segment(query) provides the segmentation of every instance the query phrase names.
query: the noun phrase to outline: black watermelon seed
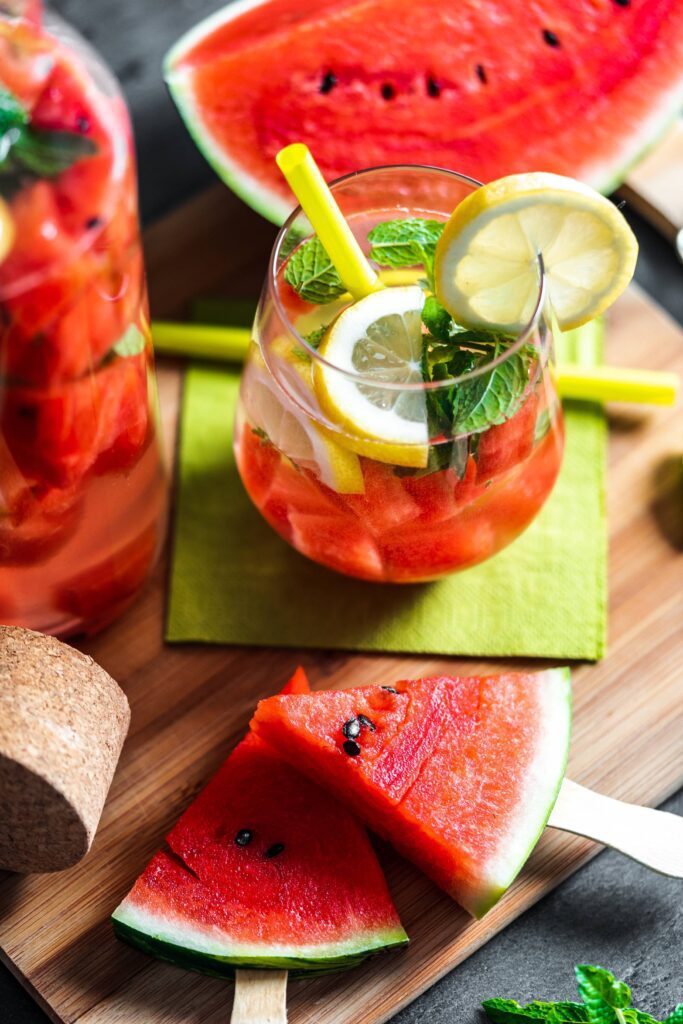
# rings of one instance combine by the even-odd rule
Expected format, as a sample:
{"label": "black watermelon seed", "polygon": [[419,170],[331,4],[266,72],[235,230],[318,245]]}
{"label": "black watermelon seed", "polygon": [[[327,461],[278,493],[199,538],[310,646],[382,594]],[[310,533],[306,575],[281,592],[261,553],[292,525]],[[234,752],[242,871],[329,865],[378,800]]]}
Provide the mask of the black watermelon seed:
{"label": "black watermelon seed", "polygon": [[332,91],[337,84],[337,79],[333,72],[329,71],[323,75],[319,88],[320,93],[327,94]]}
{"label": "black watermelon seed", "polygon": [[395,97],[395,90],[394,86],[390,83],[384,83],[381,87],[381,94],[383,99],[388,101],[391,100]]}
{"label": "black watermelon seed", "polygon": [[394,687],[388,686],[382,686],[381,688],[385,691],[394,694],[398,694],[398,692]]}
{"label": "black watermelon seed", "polygon": [[358,717],[358,721],[360,725],[368,729],[372,732],[374,732],[376,727],[374,723],[368,718],[365,715],[361,714]]}
{"label": "black watermelon seed", "polygon": [[266,850],[264,855],[266,859],[271,859],[277,856],[283,852],[286,846],[280,842],[274,844]]}
{"label": "black watermelon seed", "polygon": [[89,218],[86,222],[85,226],[87,230],[92,230],[100,226],[102,222],[101,218],[97,216],[94,216]]}
{"label": "black watermelon seed", "polygon": [[552,30],[544,29],[542,34],[545,42],[550,46],[554,48],[558,48],[560,46],[560,42],[559,38]]}
{"label": "black watermelon seed", "polygon": [[342,728],[342,732],[345,737],[349,739],[354,739],[360,734],[361,728],[361,719],[360,718],[352,718],[345,722]]}
{"label": "black watermelon seed", "polygon": [[487,76],[485,68],[482,64],[477,64],[475,69],[477,76],[482,84],[487,84]]}
{"label": "black watermelon seed", "polygon": [[236,835],[234,840],[237,845],[243,847],[248,845],[253,840],[253,832],[248,829],[240,829]]}
{"label": "black watermelon seed", "polygon": [[89,120],[86,116],[82,116],[77,119],[76,124],[79,132],[86,134],[90,129],[91,125]]}
{"label": "black watermelon seed", "polygon": [[343,747],[348,756],[353,757],[358,756],[361,752],[361,748],[357,742],[353,739],[349,739],[344,742]]}
{"label": "black watermelon seed", "polygon": [[441,87],[437,81],[433,77],[429,76],[427,80],[427,93],[430,97],[434,98],[438,98],[441,93]]}
{"label": "black watermelon seed", "polygon": [[614,0],[618,7],[619,6],[624,8],[629,6],[630,4],[630,0]]}

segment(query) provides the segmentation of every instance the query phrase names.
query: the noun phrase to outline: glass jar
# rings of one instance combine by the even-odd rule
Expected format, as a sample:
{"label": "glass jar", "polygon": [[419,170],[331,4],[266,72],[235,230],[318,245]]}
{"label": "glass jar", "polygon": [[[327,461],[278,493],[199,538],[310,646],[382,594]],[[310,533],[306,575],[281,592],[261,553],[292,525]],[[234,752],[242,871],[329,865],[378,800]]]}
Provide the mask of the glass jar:
{"label": "glass jar", "polygon": [[118,85],[98,56],[67,24],[30,3],[20,17],[0,16],[0,191],[14,221],[15,241],[0,269],[0,621],[60,635],[97,631],[121,612],[135,596],[154,563],[163,538],[167,485],[159,442],[157,401],[145,280],[137,211],[136,175],[129,117]]}
{"label": "glass jar", "polygon": [[[491,359],[458,376],[424,381],[420,370],[424,339],[416,313],[410,379],[400,375],[381,346],[369,350],[357,365],[336,366],[325,360],[312,341],[352,301],[348,295],[319,308],[303,301],[286,282],[284,272],[290,255],[311,231],[300,209],[295,210],[276,239],[254,326],[253,337],[241,384],[235,432],[236,463],[250,498],[271,526],[300,553],[340,573],[378,582],[422,582],[482,562],[508,544],[532,522],[551,491],[560,468],[563,448],[563,420],[554,380],[552,318],[540,258],[538,285],[526,327]],[[412,217],[445,221],[458,203],[479,183],[449,171],[429,167],[399,166],[363,170],[332,183],[333,194],[363,249],[369,253],[368,232],[381,221]],[[465,433],[444,429],[437,414],[441,395],[484,393],[494,374],[514,370],[522,384],[516,403],[502,414],[494,402],[490,420],[483,417]],[[354,430],[354,417],[329,416],[331,392],[340,400],[372,402],[375,421],[401,407],[407,441],[384,444]],[[379,272],[388,285],[424,278],[424,267],[411,270]]]}

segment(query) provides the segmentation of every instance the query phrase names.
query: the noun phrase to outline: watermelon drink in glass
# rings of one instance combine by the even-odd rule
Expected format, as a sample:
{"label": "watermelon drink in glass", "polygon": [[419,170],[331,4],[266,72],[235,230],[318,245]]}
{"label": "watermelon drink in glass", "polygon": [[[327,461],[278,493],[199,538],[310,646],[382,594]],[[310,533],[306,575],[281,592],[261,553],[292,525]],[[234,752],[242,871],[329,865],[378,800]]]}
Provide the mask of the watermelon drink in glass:
{"label": "watermelon drink in glass", "polygon": [[0,621],[62,635],[100,629],[130,602],[151,569],[162,540],[167,483],[159,447],[155,383],[144,271],[137,215],[136,177],[128,113],[116,82],[95,54],[61,19],[41,16],[36,4],[29,4],[24,16],[0,16],[0,192],[14,226],[14,242],[0,269]]}
{"label": "watermelon drink in glass", "polygon": [[523,302],[522,328],[512,334],[452,324],[433,294],[434,246],[452,211],[478,186],[473,180],[443,169],[400,165],[357,172],[333,183],[332,193],[360,245],[386,287],[354,303],[298,207],[277,236],[256,317],[236,414],[235,449],[238,469],[250,498],[270,525],[300,553],[336,571],[365,580],[400,583],[427,581],[484,561],[516,538],[534,519],[553,488],[563,457],[563,422],[553,374],[553,323],[540,259],[536,291]]}

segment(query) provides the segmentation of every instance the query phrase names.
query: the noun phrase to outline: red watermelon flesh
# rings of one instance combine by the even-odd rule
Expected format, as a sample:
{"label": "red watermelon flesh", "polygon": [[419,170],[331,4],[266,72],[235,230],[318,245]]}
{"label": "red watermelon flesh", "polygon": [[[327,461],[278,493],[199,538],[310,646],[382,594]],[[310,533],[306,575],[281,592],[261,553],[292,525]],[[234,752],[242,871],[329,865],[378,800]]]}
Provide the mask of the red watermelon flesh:
{"label": "red watermelon flesh", "polygon": [[168,84],[193,137],[218,172],[239,195],[270,219],[282,221],[294,204],[273,159],[280,147],[297,140],[310,144],[327,180],[364,167],[405,162],[449,167],[484,181],[531,169],[569,174],[607,191],[622,180],[629,165],[678,111],[683,97],[683,5],[677,0],[540,0],[531,7],[522,0],[433,0],[417,4],[410,0],[241,0],[214,14],[185,35],[168,54],[165,70]]}
{"label": "red watermelon flesh", "polygon": [[[442,678],[397,683],[394,692],[380,686],[291,697],[276,697],[260,702],[251,728],[299,768],[327,787],[475,916],[483,915],[507,889],[529,856],[552,810],[565,771],[571,720],[569,671],[557,669],[535,673],[509,673],[492,677]],[[350,747],[343,727],[363,714],[366,722]]]}
{"label": "red watermelon flesh", "polygon": [[[381,869],[363,828],[349,812],[315,784],[300,775],[260,739],[251,733],[234,751],[167,836],[168,849],[155,856],[112,917],[119,937],[157,956],[206,973],[225,975],[240,967],[273,967],[316,972],[352,966],[374,951],[407,941],[391,900]],[[308,693],[306,676],[300,668],[283,692]]]}

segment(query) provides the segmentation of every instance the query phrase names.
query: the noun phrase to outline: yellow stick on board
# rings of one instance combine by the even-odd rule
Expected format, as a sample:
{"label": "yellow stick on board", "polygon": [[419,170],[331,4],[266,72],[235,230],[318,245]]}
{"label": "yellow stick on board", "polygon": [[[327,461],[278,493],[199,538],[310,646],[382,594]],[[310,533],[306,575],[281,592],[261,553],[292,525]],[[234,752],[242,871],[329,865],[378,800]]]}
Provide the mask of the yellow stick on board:
{"label": "yellow stick on board", "polygon": [[276,161],[344,284],[355,299],[360,299],[382,287],[380,280],[370,265],[337,204],[307,146],[302,143],[294,143],[280,150],[276,157]]}
{"label": "yellow stick on board", "polygon": [[[599,402],[620,401],[638,404],[675,405],[681,378],[675,373],[608,366],[586,366],[561,362],[556,368],[556,380],[561,397]],[[189,323],[154,321],[152,327],[155,348],[159,353],[228,362],[240,362],[245,357],[250,340],[250,332],[248,328],[218,326]]]}
{"label": "yellow stick on board", "polygon": [[561,397],[596,401],[600,402],[617,401],[642,404],[675,405],[680,379],[676,373],[609,366],[586,366],[562,363],[557,367],[558,389]]}

